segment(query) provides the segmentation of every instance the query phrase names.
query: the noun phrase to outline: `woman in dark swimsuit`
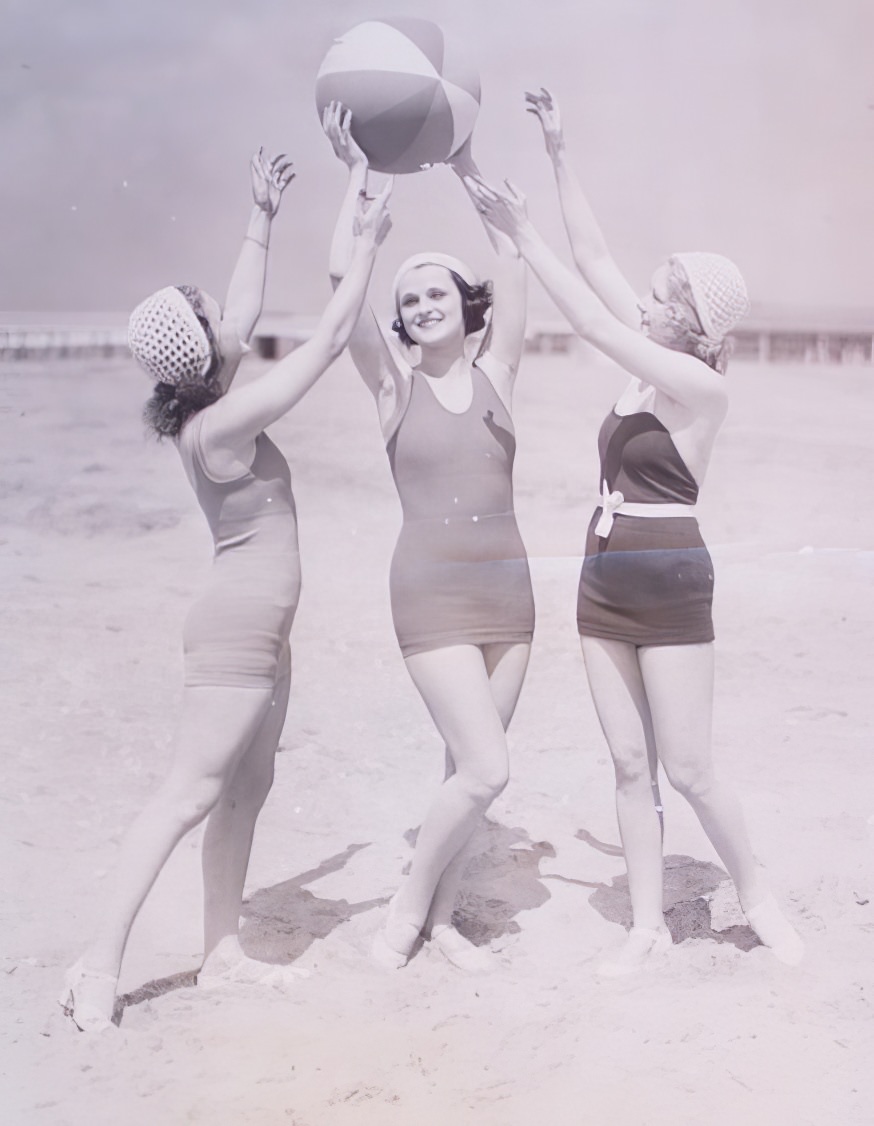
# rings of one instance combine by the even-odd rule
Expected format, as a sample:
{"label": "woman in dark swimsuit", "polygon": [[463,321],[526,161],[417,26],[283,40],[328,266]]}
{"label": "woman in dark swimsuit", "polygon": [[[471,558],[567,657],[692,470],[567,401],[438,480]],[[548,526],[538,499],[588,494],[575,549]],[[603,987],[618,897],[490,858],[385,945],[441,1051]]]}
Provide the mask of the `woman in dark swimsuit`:
{"label": "woman in dark swimsuit", "polygon": [[130,319],[130,349],[156,384],[144,416],[158,437],[172,437],[212,534],[216,552],[207,583],[187,616],[183,632],[185,679],[173,763],[163,783],[131,825],[121,847],[115,882],[94,941],[67,974],[60,1004],[81,1030],[99,1032],[111,1027],[117,982],[125,946],[136,915],[171,852],[186,833],[206,819],[203,847],[204,911],[204,961],[198,983],[277,981],[281,970],[245,957],[237,937],[242,897],[256,819],[272,784],[274,758],[286,715],[290,681],[289,635],[300,589],[296,515],[288,464],[264,431],[299,400],[343,350],[359,314],[378,244],[388,230],[387,193],[367,207],[363,201],[350,225],[351,265],[309,340],[243,388],[231,385],[261,308],[271,221],[292,172],[284,157],[268,163],[259,152],[251,163],[255,204],[224,307],[197,287],[166,287],[140,303]]}
{"label": "woman in dark swimsuit", "polygon": [[[386,967],[402,968],[422,935],[455,965],[473,971],[490,968],[490,955],[467,941],[452,925],[452,912],[465,860],[464,848],[491,802],[505,787],[508,775],[507,730],[528,664],[534,614],[527,559],[513,511],[512,470],[515,448],[510,402],[524,335],[525,269],[508,241],[500,238],[502,274],[489,325],[488,342],[477,349],[470,335],[484,328],[492,291],[462,262],[438,253],[417,255],[403,264],[394,282],[395,325],[402,349],[388,344],[371,313],[364,312],[350,342],[351,357],[374,396],[403,512],[403,524],[391,566],[390,589],[394,627],[408,670],[446,744],[446,778],[421,827],[409,876],[391,902],[386,923],[374,940],[373,956]],[[350,133],[350,114],[336,103],[326,109],[324,127],[337,155],[350,169],[346,209],[366,187],[367,160]],[[341,213],[330,261],[334,284],[345,274],[348,251],[347,219]],[[459,176],[476,172],[467,149],[453,160]],[[410,357],[413,345],[419,350],[418,363]]]}
{"label": "woman in dark swimsuit", "polygon": [[725,336],[749,308],[743,281],[734,264],[716,254],[676,254],[653,275],[651,293],[640,303],[610,255],[578,183],[566,162],[557,105],[546,90],[526,98],[541,124],[554,167],[563,214],[575,262],[586,283],[561,263],[533,229],[518,191],[500,192],[479,181],[468,184],[491,224],[510,237],[576,331],[630,373],[631,381],[602,427],[599,439],[602,502],[589,527],[579,589],[578,624],[591,692],[615,765],[619,824],[628,871],[634,923],[623,950],[599,968],[607,975],[630,973],[667,949],[671,940],[663,919],[662,841],[656,767],[660,761],[672,785],[687,798],[734,881],[747,919],[762,941],[781,960],[794,965],[802,957],[802,942],[778,907],[753,856],[739,804],[731,791],[715,777],[710,748],[713,686],[712,564],[694,518],[694,507],[727,406]]}

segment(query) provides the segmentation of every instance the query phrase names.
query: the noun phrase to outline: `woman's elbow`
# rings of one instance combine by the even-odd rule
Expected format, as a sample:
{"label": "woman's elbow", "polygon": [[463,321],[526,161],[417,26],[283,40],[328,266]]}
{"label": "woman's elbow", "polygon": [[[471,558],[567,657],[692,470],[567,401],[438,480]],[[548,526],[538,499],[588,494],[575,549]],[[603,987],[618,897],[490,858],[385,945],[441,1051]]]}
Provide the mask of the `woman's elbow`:
{"label": "woman's elbow", "polygon": [[334,362],[342,353],[348,345],[351,332],[346,326],[338,325],[336,326],[326,326],[321,330],[317,330],[313,341],[316,347],[322,355],[326,366]]}

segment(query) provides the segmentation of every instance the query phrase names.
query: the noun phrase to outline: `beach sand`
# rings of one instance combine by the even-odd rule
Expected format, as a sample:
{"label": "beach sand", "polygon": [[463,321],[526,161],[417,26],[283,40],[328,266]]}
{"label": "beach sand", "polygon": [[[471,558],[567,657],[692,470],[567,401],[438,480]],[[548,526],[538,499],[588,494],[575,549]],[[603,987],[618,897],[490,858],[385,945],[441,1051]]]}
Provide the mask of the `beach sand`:
{"label": "beach sand", "polygon": [[595,433],[622,380],[580,350],[571,356],[526,356],[517,391],[517,512],[532,561],[538,621],[530,671],[510,733],[513,778],[479,834],[459,906],[459,927],[476,942],[493,944],[496,973],[466,977],[426,947],[401,973],[378,970],[367,954],[442,771],[442,748],[404,667],[391,629],[387,574],[400,514],[370,397],[344,357],[294,412],[270,431],[291,461],[300,519],[304,590],[292,638],[295,682],[273,789],[256,830],[242,939],[251,956],[308,970],[288,990],[249,987],[207,992],[192,984],[201,946],[198,831],[182,841],[135,924],[119,986],[127,1001],[117,1033],[80,1035],[55,1004],[64,971],[91,936],[109,886],[119,839],[168,766],[181,687],[180,623],[209,565],[210,540],[172,447],[145,439],[138,413],[148,385],[130,362],[30,362],[0,367],[3,478],[4,694],[2,1091],[3,1122],[52,1126],[238,1126],[468,1126],[854,1125],[874,1122],[874,878],[874,716],[870,671],[874,529],[867,500],[874,464],[872,369],[736,365],[729,371],[733,402],[701,500],[701,524],[717,565],[715,750],[720,773],[740,791],[757,855],[808,947],[800,968],[780,966],[747,929],[730,885],[690,808],[665,784],[667,907],[676,942],[661,970],[618,982],[595,979],[598,958],[621,943],[629,913],[608,753],[586,687],[573,616],[581,546],[597,488]]}

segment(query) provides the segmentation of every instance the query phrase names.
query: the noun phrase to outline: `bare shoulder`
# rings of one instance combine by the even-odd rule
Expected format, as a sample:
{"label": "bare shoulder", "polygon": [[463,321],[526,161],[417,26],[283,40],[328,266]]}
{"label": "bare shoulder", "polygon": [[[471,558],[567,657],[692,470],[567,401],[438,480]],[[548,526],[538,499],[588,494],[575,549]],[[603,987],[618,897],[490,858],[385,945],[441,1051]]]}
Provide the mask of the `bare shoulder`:
{"label": "bare shoulder", "polygon": [[238,479],[249,472],[255,455],[255,438],[238,434],[234,425],[234,408],[235,392],[232,388],[222,398],[199,412],[184,429],[180,438],[180,444],[187,441],[189,456],[195,456],[206,476],[215,483],[227,483]]}

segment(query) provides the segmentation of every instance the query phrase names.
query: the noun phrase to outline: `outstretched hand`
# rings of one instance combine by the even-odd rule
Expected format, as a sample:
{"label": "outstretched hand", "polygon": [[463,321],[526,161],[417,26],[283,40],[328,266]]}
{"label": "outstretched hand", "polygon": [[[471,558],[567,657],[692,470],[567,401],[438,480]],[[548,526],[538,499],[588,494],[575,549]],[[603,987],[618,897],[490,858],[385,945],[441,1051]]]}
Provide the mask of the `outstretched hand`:
{"label": "outstretched hand", "polygon": [[451,155],[445,162],[458,175],[463,178],[478,175],[478,169],[472,155],[472,133],[467,138],[456,152]]}
{"label": "outstretched hand", "polygon": [[346,164],[350,169],[359,164],[368,165],[367,157],[351,134],[352,112],[339,101],[332,101],[325,109],[322,116],[322,127],[331,144],[336,156]]}
{"label": "outstretched hand", "polygon": [[528,222],[526,196],[509,181],[505,179],[506,191],[501,191],[490,185],[480,177],[465,177],[465,184],[471,197],[484,220],[497,231],[506,236],[515,244]]}
{"label": "outstretched hand", "polygon": [[394,180],[391,176],[381,191],[375,197],[368,197],[364,191],[360,192],[357,199],[355,215],[353,221],[353,235],[357,238],[371,239],[376,247],[382,244],[391,228],[391,219],[388,209],[388,202],[393,188]]}
{"label": "outstretched hand", "polygon": [[528,104],[527,112],[534,114],[538,119],[542,128],[547,152],[550,156],[554,156],[563,149],[564,143],[559,106],[551,94],[545,87],[541,87],[541,93],[525,92],[525,99]]}
{"label": "outstretched hand", "polygon": [[259,148],[258,152],[253,155],[250,164],[252,187],[255,204],[271,218],[277,213],[282,193],[295,175],[292,162],[284,153],[272,158],[265,156],[263,148]]}

